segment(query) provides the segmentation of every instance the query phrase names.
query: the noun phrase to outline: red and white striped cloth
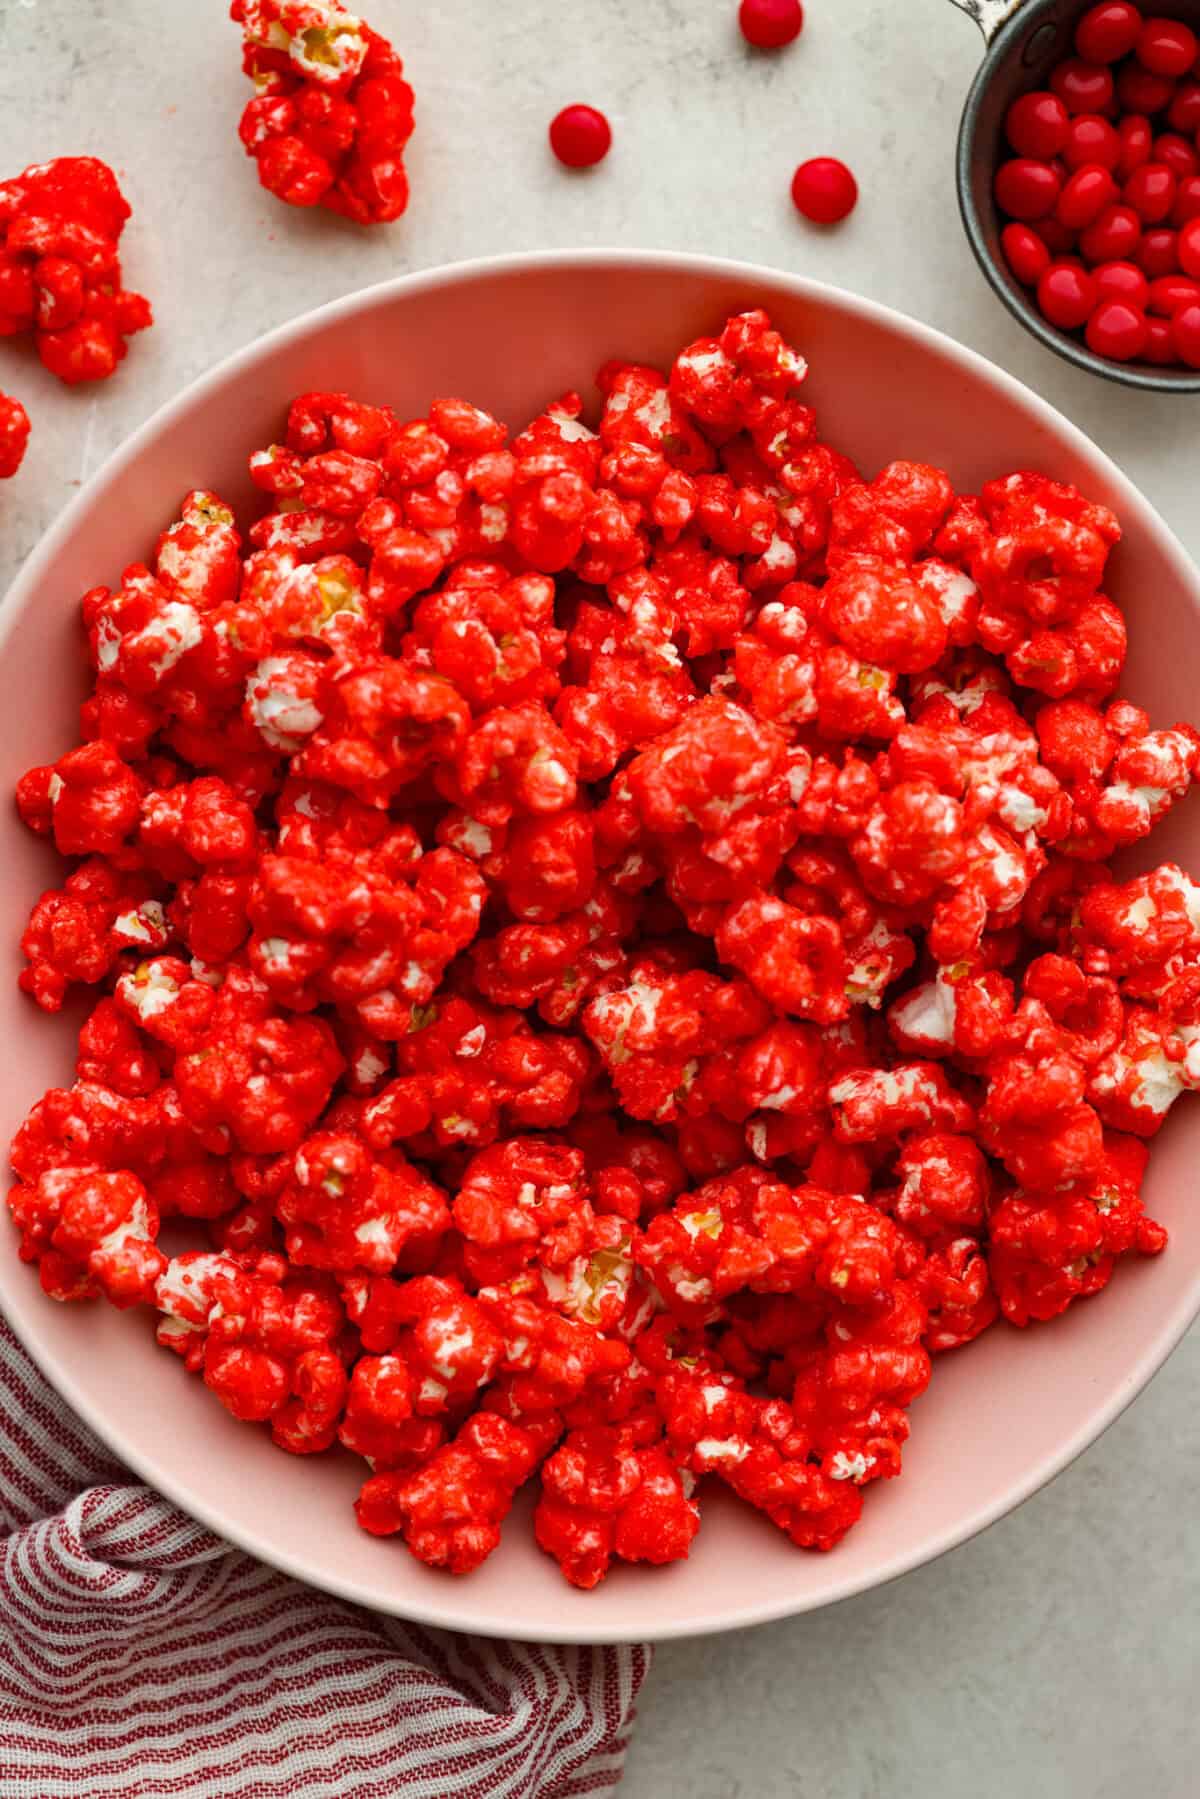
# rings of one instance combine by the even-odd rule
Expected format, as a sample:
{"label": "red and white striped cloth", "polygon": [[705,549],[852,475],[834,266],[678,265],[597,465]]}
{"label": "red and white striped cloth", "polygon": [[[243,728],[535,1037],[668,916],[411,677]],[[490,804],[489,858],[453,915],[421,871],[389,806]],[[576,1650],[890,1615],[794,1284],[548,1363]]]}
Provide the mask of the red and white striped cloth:
{"label": "red and white striped cloth", "polygon": [[569,1648],[471,1639],[375,1615],[304,1586],[236,1551],[129,1476],[52,1392],[0,1317],[0,1794],[3,1799],[438,1799],[552,1799],[611,1793],[620,1779],[635,1697],[650,1662],[646,1648]]}

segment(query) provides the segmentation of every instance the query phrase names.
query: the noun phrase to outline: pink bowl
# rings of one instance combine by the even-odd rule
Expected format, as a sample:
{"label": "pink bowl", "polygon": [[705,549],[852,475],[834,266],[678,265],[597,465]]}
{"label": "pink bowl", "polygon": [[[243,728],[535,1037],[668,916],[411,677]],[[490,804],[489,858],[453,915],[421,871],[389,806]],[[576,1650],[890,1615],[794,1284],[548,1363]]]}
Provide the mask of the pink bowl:
{"label": "pink bowl", "polygon": [[[716,260],[645,253],[588,252],[484,261],[389,282],[309,314],[226,361],[145,425],[70,505],[21,573],[0,615],[0,716],[6,717],[0,779],[6,791],[28,764],[50,760],[76,739],[79,595],[147,552],[184,490],[208,485],[238,504],[247,501],[246,453],[275,436],[288,398],[304,388],[344,388],[414,416],[435,396],[461,392],[517,424],[614,355],[664,363],[678,346],[746,304],[764,304],[814,364],[808,391],[828,436],[869,472],[898,455],[945,465],[960,489],[1023,466],[1073,481],[1118,511],[1126,534],[1114,559],[1112,587],[1130,616],[1132,648],[1125,690],[1164,724],[1186,715],[1200,686],[1200,580],[1175,538],[1109,459],[1033,393],[967,350],[892,311],[796,276]],[[1173,1243],[1162,1259],[1123,1268],[1099,1303],[1081,1304],[1053,1327],[993,1330],[967,1353],[947,1356],[916,1407],[903,1477],[869,1493],[864,1521],[829,1557],[798,1553],[764,1520],[715,1492],[690,1561],[665,1570],[619,1569],[592,1595],[570,1590],[535,1545],[520,1507],[499,1553],[463,1582],[424,1569],[399,1545],[360,1533],[350,1510],[362,1464],[334,1456],[297,1461],[230,1417],[151,1340],[147,1318],[48,1301],[9,1245],[0,1256],[0,1305],[41,1367],[81,1415],[143,1477],[224,1537],[314,1585],[388,1613],[489,1634],[571,1642],[663,1638],[748,1625],[819,1607],[898,1576],[972,1536],[1041,1487],[1105,1430],[1162,1363],[1200,1307],[1200,1209],[1188,1204],[1200,1139],[1200,1106],[1171,1121],[1155,1148],[1148,1185],[1150,1210],[1169,1225]],[[0,1032],[11,1048],[0,1073],[0,1131],[7,1138],[44,1088],[71,1078],[72,1025],[39,1016],[17,991],[17,935],[32,899],[54,876],[55,862],[5,808],[0,832],[6,975],[0,986]],[[1198,835],[1195,812],[1183,807],[1154,839],[1155,854],[1187,862]]]}

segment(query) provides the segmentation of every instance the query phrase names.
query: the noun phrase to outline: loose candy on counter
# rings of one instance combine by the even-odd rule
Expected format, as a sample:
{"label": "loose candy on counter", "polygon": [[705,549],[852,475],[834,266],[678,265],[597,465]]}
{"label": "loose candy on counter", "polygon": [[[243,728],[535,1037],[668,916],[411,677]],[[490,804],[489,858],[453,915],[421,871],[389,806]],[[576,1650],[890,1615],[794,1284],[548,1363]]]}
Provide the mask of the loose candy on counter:
{"label": "loose candy on counter", "polygon": [[854,175],[845,163],[836,158],[823,156],[810,159],[797,167],[791,183],[791,192],[794,205],[801,214],[812,222],[827,225],[841,222],[857,206],[858,188]]}
{"label": "loose candy on counter", "polygon": [[[21,175],[0,184],[0,337],[30,333],[43,364],[68,385],[106,379],[127,355],[127,337],[153,324],[149,301],[123,288],[118,245],[131,210],[110,167],[93,157],[64,157],[27,168]],[[17,451],[13,436],[21,423],[10,416],[1,453],[6,464]]]}
{"label": "loose candy on counter", "polygon": [[[617,362],[600,371],[597,430],[567,393],[515,436],[466,399],[440,399],[417,421],[331,391],[303,394],[249,468],[263,505],[245,536],[219,495],[193,490],[148,556],[81,602],[93,691],[81,709],[82,742],[19,781],[20,816],[72,863],[28,919],[21,986],[49,1013],[90,990],[73,1085],[45,1094],[15,1137],[10,1212],[49,1296],[155,1309],[159,1336],[232,1412],[298,1455],[340,1447],[368,1464],[357,1517],[433,1566],[466,1573],[493,1551],[518,1490],[541,1472],[535,1539],[585,1589],[618,1561],[660,1564],[687,1556],[709,1481],[720,1480],[802,1548],[830,1550],[857,1521],[872,1482],[899,1474],[911,1407],[944,1355],[994,1325],[1044,1322],[1104,1288],[1122,1257],[1157,1254],[1167,1238],[1140,1198],[1151,1142],[1178,1096],[1200,1086],[1200,888],[1173,863],[1118,883],[1107,859],[1150,834],[1200,775],[1200,733],[1117,698],[1126,629],[1104,583],[1119,521],[1069,485],[1026,470],[957,496],[944,471],[899,460],[867,478],[820,437],[799,354],[754,311],[683,348],[668,372]],[[340,81],[357,68],[354,25],[315,42]],[[192,1244],[168,1258],[158,1239],[162,1219]]]}
{"label": "loose candy on counter", "polygon": [[548,132],[551,149],[560,163],[571,169],[589,168],[603,160],[611,147],[612,133],[609,121],[603,113],[590,105],[576,103],[561,109],[552,120]]}
{"label": "loose candy on counter", "polygon": [[229,16],[243,28],[243,67],[256,89],[243,112],[238,131],[247,154],[255,159],[262,185],[287,204],[303,207],[321,206],[363,225],[394,221],[405,211],[410,193],[402,155],[413,130],[413,92],[403,75],[403,63],[390,44],[336,0],[233,0]]}
{"label": "loose candy on counter", "polygon": [[795,40],[803,29],[804,17],[801,0],[741,0],[738,13],[738,23],[742,36],[748,44],[757,49],[771,51],[781,49]]}

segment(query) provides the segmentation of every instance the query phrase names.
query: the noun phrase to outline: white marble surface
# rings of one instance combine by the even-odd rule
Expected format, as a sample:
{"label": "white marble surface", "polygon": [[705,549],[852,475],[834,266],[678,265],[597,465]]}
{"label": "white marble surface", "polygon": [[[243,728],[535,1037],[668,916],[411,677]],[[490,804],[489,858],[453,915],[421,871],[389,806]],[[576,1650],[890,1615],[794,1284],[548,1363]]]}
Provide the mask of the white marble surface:
{"label": "white marble surface", "polygon": [[[418,97],[419,127],[410,158],[415,199],[404,222],[375,234],[287,211],[261,192],[233,134],[245,93],[223,0],[0,0],[0,171],[61,153],[95,151],[118,167],[137,212],[127,237],[127,281],[152,296],[160,321],[104,390],[66,393],[20,349],[0,345],[0,384],[26,400],[36,432],[23,475],[0,493],[0,588],[76,486],[152,409],[228,350],[308,307],[393,273],[498,250],[606,244],[704,250],[800,269],[892,303],[971,343],[1053,399],[1125,466],[1198,555],[1196,400],[1135,397],[1068,368],[1025,337],[982,284],[956,222],[952,159],[958,112],[980,51],[975,29],[944,0],[810,0],[804,37],[775,60],[744,55],[733,25],[735,0],[446,0],[376,0],[369,15],[405,53]],[[1018,1514],[929,1569],[828,1613],[740,1635],[665,1646],[647,1685],[625,1787],[629,1799],[944,1799],[1119,1799],[1134,1790],[1180,1799],[1196,1791],[1200,1625],[1200,1337],[1193,1333],[1149,1391],[1077,1465]],[[792,214],[786,186],[795,162],[823,152],[843,154],[858,171],[863,201],[847,227],[822,235]],[[558,106],[580,98],[606,108],[617,140],[607,164],[585,178],[565,178],[544,151],[544,127]]]}

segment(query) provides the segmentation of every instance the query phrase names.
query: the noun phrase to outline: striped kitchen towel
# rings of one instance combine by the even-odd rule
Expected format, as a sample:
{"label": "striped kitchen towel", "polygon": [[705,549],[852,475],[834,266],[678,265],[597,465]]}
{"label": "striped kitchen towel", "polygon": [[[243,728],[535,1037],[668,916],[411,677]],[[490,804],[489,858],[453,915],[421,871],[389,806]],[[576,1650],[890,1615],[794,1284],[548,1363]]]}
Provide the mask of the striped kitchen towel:
{"label": "striped kitchen towel", "polygon": [[611,1793],[619,1780],[636,1696],[650,1659],[645,1648],[575,1648],[473,1639],[380,1616],[312,1590],[232,1549],[128,1474],[61,1402],[0,1318],[0,1799],[485,1799],[551,1799]]}

